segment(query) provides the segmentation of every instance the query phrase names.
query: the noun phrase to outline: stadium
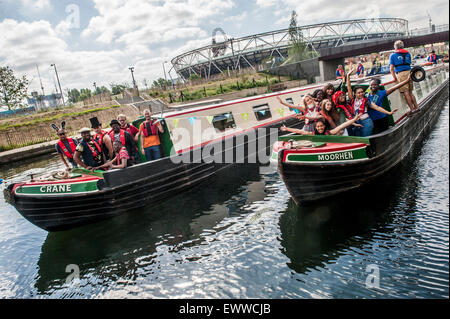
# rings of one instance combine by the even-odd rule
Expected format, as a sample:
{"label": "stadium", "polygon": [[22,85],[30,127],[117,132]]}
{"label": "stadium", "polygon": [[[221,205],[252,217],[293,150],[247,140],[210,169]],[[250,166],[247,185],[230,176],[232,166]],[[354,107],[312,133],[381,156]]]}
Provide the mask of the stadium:
{"label": "stadium", "polygon": [[[256,71],[260,71],[265,67],[261,64],[265,60],[284,60],[287,56],[288,49],[291,45],[289,29],[278,30],[237,38],[228,38],[225,32],[220,28],[216,28],[212,34],[212,40],[210,45],[189,51],[175,57],[171,60],[172,68],[181,78],[186,79],[195,74],[205,78],[230,71],[250,68]],[[408,21],[400,18],[375,18],[373,19],[359,19],[322,23],[297,27],[297,31],[304,41],[312,50],[316,51],[322,48],[337,47],[350,43],[354,43],[408,35]],[[220,33],[220,41],[217,40]]]}

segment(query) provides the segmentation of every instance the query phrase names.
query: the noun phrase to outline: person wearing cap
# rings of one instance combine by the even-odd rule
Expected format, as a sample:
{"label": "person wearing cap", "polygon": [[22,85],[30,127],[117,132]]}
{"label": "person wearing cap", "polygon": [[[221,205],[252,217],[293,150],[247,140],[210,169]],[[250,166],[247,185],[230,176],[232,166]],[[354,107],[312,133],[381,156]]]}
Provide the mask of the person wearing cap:
{"label": "person wearing cap", "polygon": [[132,136],[127,131],[122,129],[118,120],[113,119],[110,123],[111,130],[108,134],[111,139],[112,143],[113,143],[117,140],[121,142],[126,149],[130,157],[131,164],[139,163],[139,154],[137,154],[137,148],[134,140]]}
{"label": "person wearing cap", "polygon": [[[78,142],[76,138],[72,138],[68,137],[65,128],[65,123],[64,121],[61,123],[63,127],[59,128],[53,124],[52,126],[56,131],[59,139],[55,146],[56,150],[65,166],[67,171],[71,169],[67,162],[68,161],[72,166],[74,168],[78,167],[74,159],[74,155]],[[66,161],[65,156],[68,160]]]}
{"label": "person wearing cap", "polygon": [[434,50],[432,51],[431,52],[427,58],[427,61],[432,63],[433,64],[437,64],[437,63],[439,59],[438,55],[436,55]]}
{"label": "person wearing cap", "polygon": [[111,139],[109,135],[108,136],[108,132],[102,129],[102,123],[100,123],[97,117],[92,117],[94,118],[90,118],[91,126],[95,133],[93,137],[99,144],[100,145],[105,156],[105,160],[108,160],[112,158],[114,153],[113,152],[113,148]]}
{"label": "person wearing cap", "polygon": [[[404,49],[404,45],[403,41],[399,40],[394,43],[395,52],[391,54],[389,58],[390,70],[393,78],[396,82],[400,83],[406,80],[411,72],[411,62],[412,60],[411,55],[408,51]],[[404,94],[407,103],[410,108],[409,115],[420,111],[415,97],[412,93],[413,89],[413,83],[411,79],[406,84],[398,89],[399,92]]]}
{"label": "person wearing cap", "polygon": [[99,144],[95,140],[91,138],[91,132],[90,128],[84,127],[80,131],[82,138],[81,142],[77,146],[74,157],[77,164],[82,167],[86,169],[91,169],[94,167],[102,166],[105,161],[105,157]]}

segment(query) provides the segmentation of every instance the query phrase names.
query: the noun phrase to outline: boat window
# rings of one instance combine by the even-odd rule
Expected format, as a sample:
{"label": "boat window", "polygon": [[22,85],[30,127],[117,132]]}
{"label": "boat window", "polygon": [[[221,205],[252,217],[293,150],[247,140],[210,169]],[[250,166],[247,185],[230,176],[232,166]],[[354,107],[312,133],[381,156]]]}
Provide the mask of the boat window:
{"label": "boat window", "polygon": [[264,104],[262,105],[254,106],[253,109],[255,116],[258,121],[264,120],[272,117],[270,109],[268,104]]}
{"label": "boat window", "polygon": [[235,123],[234,118],[231,112],[220,114],[214,116],[212,123],[215,129],[220,132],[224,132],[226,129],[230,128],[234,128],[236,127]]}
{"label": "boat window", "polygon": [[294,103],[292,98],[286,98],[286,102],[290,104],[294,104]]}

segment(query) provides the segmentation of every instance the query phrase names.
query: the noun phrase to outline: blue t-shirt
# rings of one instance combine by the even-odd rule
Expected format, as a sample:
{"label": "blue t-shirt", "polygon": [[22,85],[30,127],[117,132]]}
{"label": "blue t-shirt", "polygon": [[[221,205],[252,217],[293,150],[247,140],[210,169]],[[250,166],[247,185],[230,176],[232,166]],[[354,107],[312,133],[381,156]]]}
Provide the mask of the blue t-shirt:
{"label": "blue t-shirt", "polygon": [[408,51],[408,53],[401,53],[395,52],[390,55],[389,59],[389,63],[390,65],[394,65],[395,73],[399,73],[399,72],[411,70],[411,55]]}
{"label": "blue t-shirt", "polygon": [[356,72],[357,75],[364,73],[364,67],[363,65],[359,66],[359,64]]}
{"label": "blue t-shirt", "polygon": [[[384,101],[387,96],[386,91],[387,90],[378,90],[374,95],[370,92],[366,94],[366,96],[369,100],[372,104],[372,102],[377,105],[377,106],[382,107]],[[382,113],[369,107],[368,113],[371,119],[373,120],[377,120],[383,118],[387,116],[387,114]]]}
{"label": "blue t-shirt", "polygon": [[433,64],[437,64],[437,60],[439,59],[438,55],[433,55],[435,56],[428,56],[427,59],[428,62],[432,62]]}

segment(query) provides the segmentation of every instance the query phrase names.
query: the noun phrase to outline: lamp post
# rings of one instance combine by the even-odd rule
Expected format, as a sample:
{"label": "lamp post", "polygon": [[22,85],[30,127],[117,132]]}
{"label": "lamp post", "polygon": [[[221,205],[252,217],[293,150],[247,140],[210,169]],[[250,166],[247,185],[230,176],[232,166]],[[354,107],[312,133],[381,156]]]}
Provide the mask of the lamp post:
{"label": "lamp post", "polygon": [[64,97],[63,95],[60,82],[56,66],[57,65],[53,63],[53,64],[50,65],[53,66],[55,71],[59,87],[60,92],[62,99],[64,107],[65,105]]}
{"label": "lamp post", "polygon": [[94,90],[94,96],[97,92],[96,82],[93,82]]}
{"label": "lamp post", "polygon": [[134,88],[137,88],[133,72],[134,72],[134,67],[129,67],[129,69],[131,72],[133,83]]}
{"label": "lamp post", "polygon": [[164,74],[165,84],[164,86],[166,89],[167,85],[167,79],[165,67],[165,63],[167,63],[167,61],[165,61],[162,63]]}

